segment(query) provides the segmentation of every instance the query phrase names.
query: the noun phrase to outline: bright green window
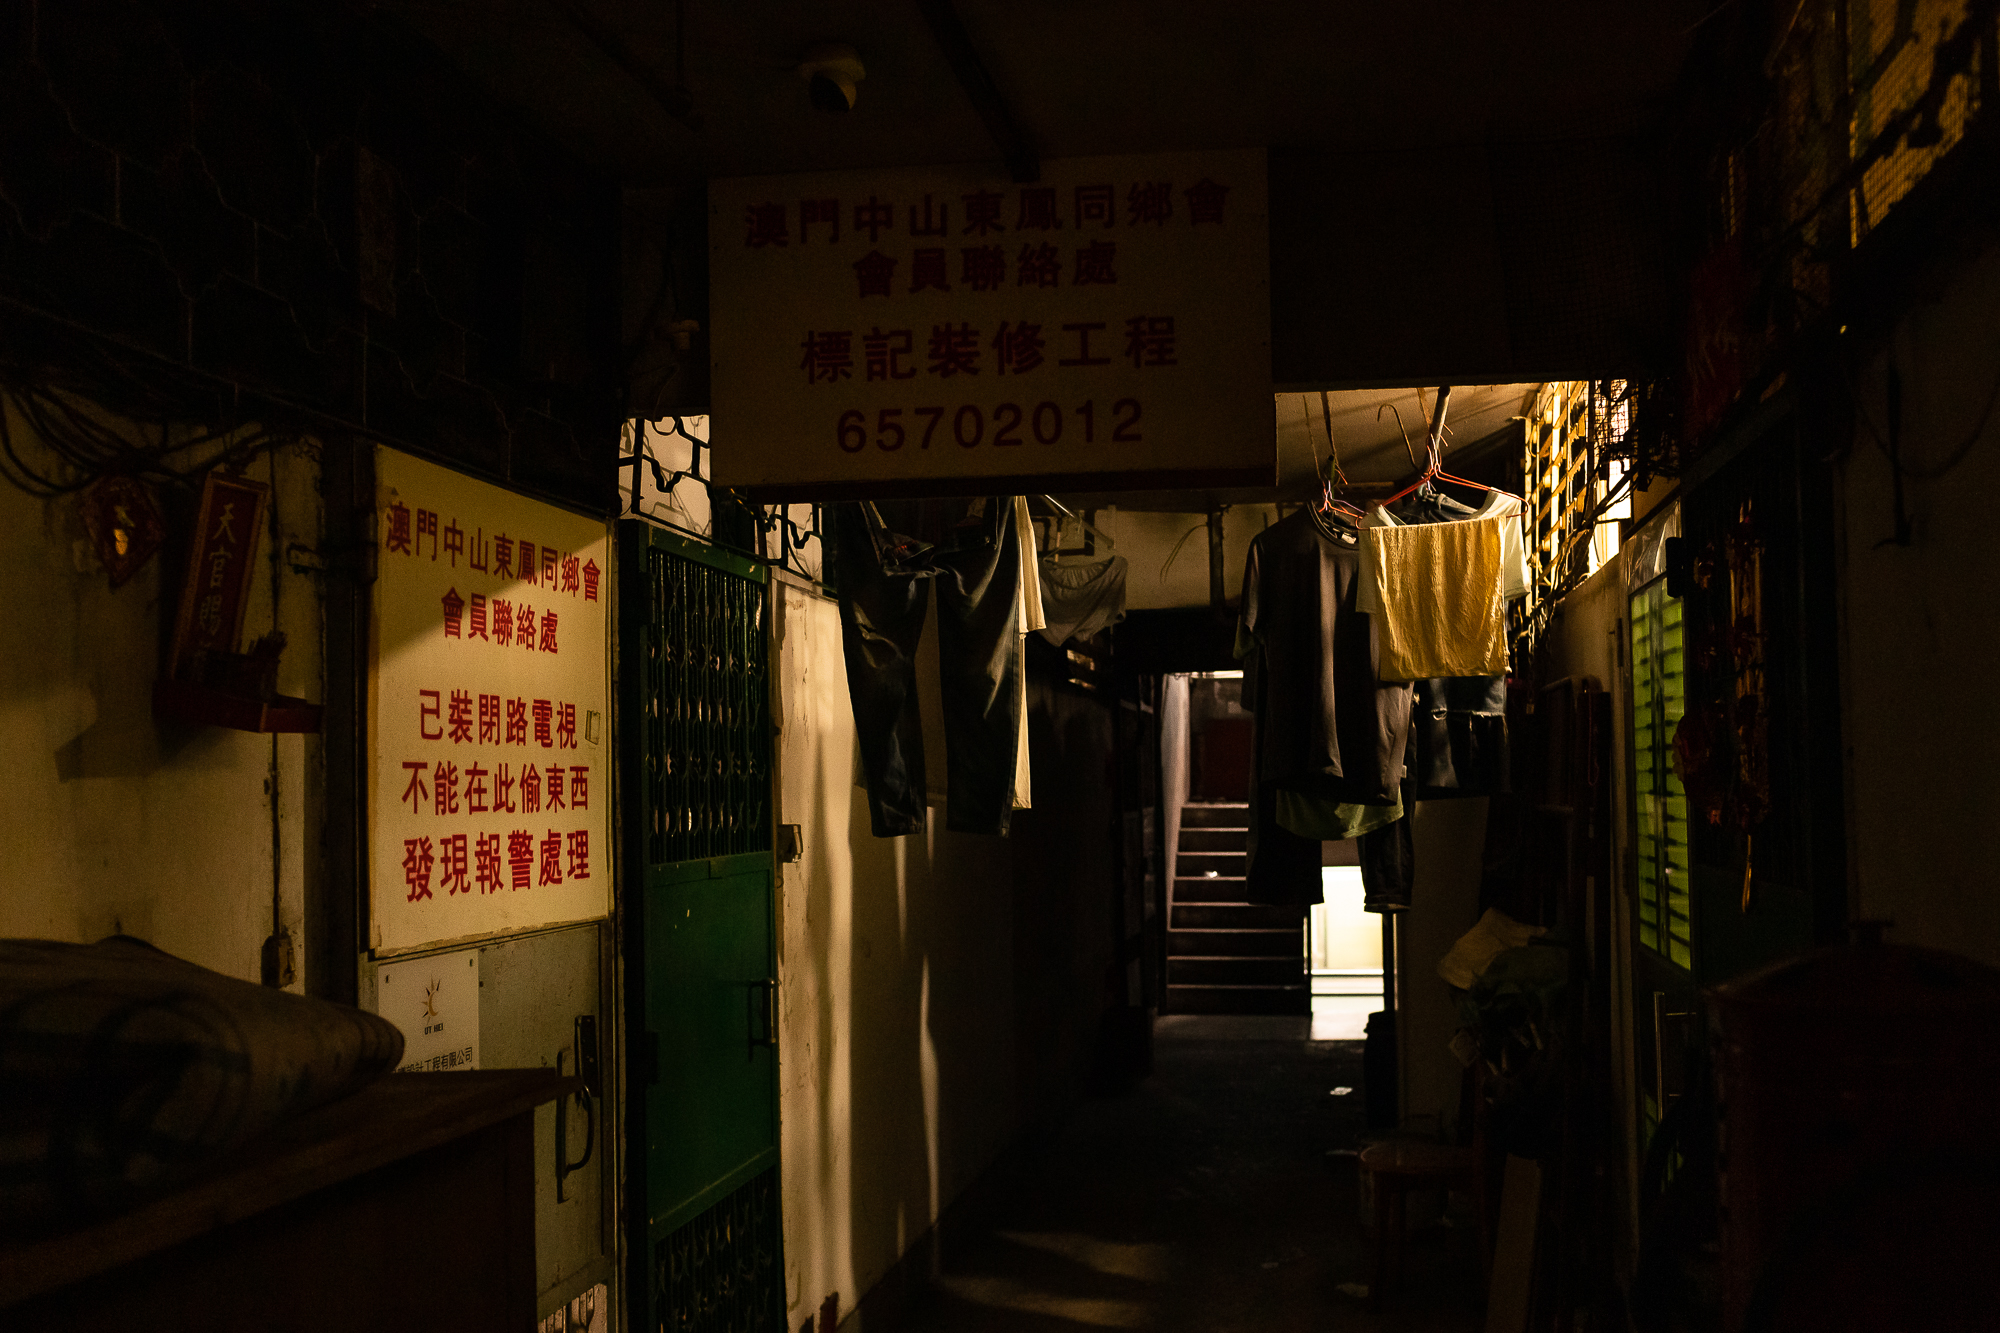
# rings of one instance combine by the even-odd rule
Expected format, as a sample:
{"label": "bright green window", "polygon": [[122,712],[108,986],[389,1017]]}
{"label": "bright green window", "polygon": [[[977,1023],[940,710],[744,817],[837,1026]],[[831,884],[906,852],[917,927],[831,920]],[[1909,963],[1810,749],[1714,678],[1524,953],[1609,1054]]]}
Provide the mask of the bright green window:
{"label": "bright green window", "polygon": [[1664,580],[1656,580],[1631,598],[1631,648],[1635,770],[1638,923],[1640,944],[1681,967],[1692,969],[1689,893],[1688,809],[1685,791],[1672,766],[1672,737],[1685,709],[1682,605],[1666,595]]}

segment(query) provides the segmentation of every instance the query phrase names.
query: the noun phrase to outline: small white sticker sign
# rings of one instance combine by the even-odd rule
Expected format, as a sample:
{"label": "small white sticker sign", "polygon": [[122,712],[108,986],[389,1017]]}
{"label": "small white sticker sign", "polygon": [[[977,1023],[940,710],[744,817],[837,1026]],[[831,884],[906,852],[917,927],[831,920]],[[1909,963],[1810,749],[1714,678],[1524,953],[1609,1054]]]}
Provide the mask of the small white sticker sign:
{"label": "small white sticker sign", "polygon": [[479,950],[380,965],[377,976],[377,1013],[394,1023],[405,1036],[405,1055],[396,1072],[436,1072],[479,1068]]}

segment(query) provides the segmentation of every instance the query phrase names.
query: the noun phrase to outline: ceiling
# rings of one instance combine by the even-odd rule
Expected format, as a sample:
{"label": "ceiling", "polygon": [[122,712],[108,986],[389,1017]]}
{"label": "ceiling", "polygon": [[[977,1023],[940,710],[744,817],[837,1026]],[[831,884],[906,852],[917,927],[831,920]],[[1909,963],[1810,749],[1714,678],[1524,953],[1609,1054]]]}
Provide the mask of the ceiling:
{"label": "ceiling", "polygon": [[[1413,0],[1399,5],[1238,0],[1226,7],[1117,0],[830,0],[679,0],[380,0],[494,94],[631,189],[677,189],[728,176],[994,160],[1003,155],[925,15],[954,11],[1006,108],[1039,158],[1253,146],[1315,150],[1343,166],[1322,202],[1406,231],[1405,217],[1475,219],[1497,207],[1448,166],[1454,156],[1512,144],[1541,157],[1540,146],[1630,134],[1657,124],[1711,0],[1638,0],[1620,5],[1554,0],[1534,8]],[[1413,473],[1395,412],[1419,446],[1436,389],[1387,388],[1331,392],[1333,440],[1350,480],[1385,483]],[[1280,497],[1304,497],[1327,450],[1320,394],[1275,395]],[[1474,299],[1494,256],[1452,264],[1426,260],[1442,277],[1426,286],[1398,270],[1375,334],[1420,311],[1426,338],[1437,337],[1436,310]],[[1507,384],[1454,389],[1446,438],[1459,449],[1504,435],[1535,385]],[[867,71],[851,114],[813,112],[796,67],[810,48],[829,43],[852,45]],[[1071,498],[1188,511],[1275,498],[1265,489]],[[685,99],[694,114],[677,118],[667,104]]]}
{"label": "ceiling", "polygon": [[[1399,5],[1240,0],[1227,6],[1142,4],[1139,0],[961,0],[955,7],[975,51],[1033,148],[1044,158],[1198,148],[1285,146],[1415,152],[1445,144],[1595,138],[1641,129],[1654,122],[1711,0],[1654,0],[1616,5],[1557,0],[1533,8],[1420,0]],[[499,97],[537,121],[574,151],[634,186],[666,186],[710,177],[991,159],[1000,155],[915,0],[898,3],[684,0],[384,0],[384,8],[404,19]],[[855,111],[842,117],[811,111],[796,67],[809,47],[830,41],[853,45],[867,70]],[[677,121],[640,81],[678,88],[680,60],[699,130]],[[677,11],[685,15],[684,43],[677,45]]]}
{"label": "ceiling", "polygon": [[[1104,493],[1064,493],[1060,498],[1076,508],[1118,507],[1129,510],[1198,513],[1216,506],[1302,500],[1316,488],[1328,455],[1326,416],[1319,392],[1274,394],[1278,473],[1277,487]],[[1418,471],[1406,449],[1404,430],[1418,460],[1438,394],[1434,388],[1380,388],[1330,392],[1324,395],[1331,410],[1333,441],[1344,475],[1363,489],[1408,480]],[[1445,413],[1446,467],[1478,446],[1514,443],[1513,422],[1527,414],[1537,383],[1454,387]]]}

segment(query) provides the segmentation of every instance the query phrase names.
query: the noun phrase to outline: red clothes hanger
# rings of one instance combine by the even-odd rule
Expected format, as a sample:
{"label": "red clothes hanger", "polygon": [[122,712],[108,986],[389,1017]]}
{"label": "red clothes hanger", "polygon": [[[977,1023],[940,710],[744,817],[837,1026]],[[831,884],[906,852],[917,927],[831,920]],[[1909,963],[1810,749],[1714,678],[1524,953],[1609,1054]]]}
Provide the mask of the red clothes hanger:
{"label": "red clothes hanger", "polygon": [[1432,483],[1438,480],[1469,488],[1503,495],[1525,505],[1521,497],[1492,486],[1462,478],[1442,471],[1441,461],[1444,421],[1452,387],[1444,384],[1439,390],[1439,397],[1427,440],[1426,462],[1416,481],[1380,502],[1384,508],[1416,492],[1434,490]]}

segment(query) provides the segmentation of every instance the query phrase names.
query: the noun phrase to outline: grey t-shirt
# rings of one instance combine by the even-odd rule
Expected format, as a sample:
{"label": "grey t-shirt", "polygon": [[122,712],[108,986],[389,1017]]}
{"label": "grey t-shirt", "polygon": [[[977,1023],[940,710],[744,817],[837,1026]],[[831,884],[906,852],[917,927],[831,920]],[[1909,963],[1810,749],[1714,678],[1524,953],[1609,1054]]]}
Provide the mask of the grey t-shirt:
{"label": "grey t-shirt", "polygon": [[1239,653],[1246,661],[1245,702],[1258,716],[1257,781],[1309,790],[1324,799],[1371,804],[1394,803],[1403,769],[1411,716],[1411,683],[1378,683],[1372,619],[1355,607],[1359,555],[1351,535],[1306,507],[1253,538],[1246,566],[1239,624]]}

